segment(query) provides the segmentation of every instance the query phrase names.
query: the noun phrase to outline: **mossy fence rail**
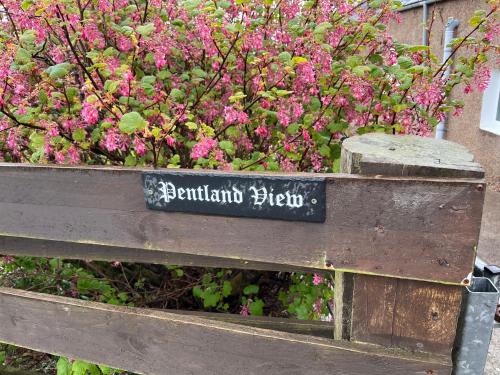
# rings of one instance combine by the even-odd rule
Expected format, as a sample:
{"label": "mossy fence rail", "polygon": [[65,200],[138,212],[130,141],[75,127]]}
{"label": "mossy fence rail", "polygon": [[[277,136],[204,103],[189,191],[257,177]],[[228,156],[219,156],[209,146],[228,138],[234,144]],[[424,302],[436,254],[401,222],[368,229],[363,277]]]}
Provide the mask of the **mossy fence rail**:
{"label": "mossy fence rail", "polygon": [[[348,139],[343,145],[342,164],[343,174],[313,174],[314,179],[325,181],[325,222],[304,222],[151,210],[146,207],[142,177],[149,169],[47,166],[18,164],[0,164],[0,254],[184,265],[248,268],[259,270],[335,272],[335,322],[309,322],[268,318],[245,318],[234,315],[172,312],[115,306],[0,287],[0,341],[36,350],[85,360],[148,375],[181,374],[428,374],[443,375],[452,373],[451,351],[455,340],[464,287],[473,268],[480,227],[485,188],[482,171],[466,150],[452,143],[412,137],[367,135]],[[179,175],[202,176],[208,181],[214,176],[265,178],[311,178],[310,174],[276,174],[176,171]]]}

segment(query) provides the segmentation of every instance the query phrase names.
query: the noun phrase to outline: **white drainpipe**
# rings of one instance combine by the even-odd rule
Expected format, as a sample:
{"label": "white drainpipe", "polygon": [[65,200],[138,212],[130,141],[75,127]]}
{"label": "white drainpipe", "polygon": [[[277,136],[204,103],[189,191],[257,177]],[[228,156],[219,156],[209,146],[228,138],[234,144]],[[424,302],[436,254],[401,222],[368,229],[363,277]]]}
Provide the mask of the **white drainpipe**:
{"label": "white drainpipe", "polygon": [[[451,43],[454,38],[455,30],[459,25],[459,21],[453,18],[449,18],[446,26],[445,33],[444,43],[443,62],[444,63],[448,60],[452,53],[453,49]],[[445,118],[437,125],[436,130],[435,138],[440,139],[444,139],[447,130],[446,128],[447,116],[445,112]],[[449,78],[451,71],[451,63],[446,69],[443,75],[443,80],[447,80]]]}

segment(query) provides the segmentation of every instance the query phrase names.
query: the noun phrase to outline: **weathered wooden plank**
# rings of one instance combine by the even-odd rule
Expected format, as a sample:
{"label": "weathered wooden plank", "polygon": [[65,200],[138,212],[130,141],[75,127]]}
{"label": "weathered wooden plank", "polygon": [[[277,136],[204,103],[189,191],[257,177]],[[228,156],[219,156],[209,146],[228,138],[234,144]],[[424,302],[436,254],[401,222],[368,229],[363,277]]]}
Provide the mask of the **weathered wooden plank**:
{"label": "weathered wooden plank", "polygon": [[345,272],[335,271],[334,294],[334,338],[337,340],[349,340],[351,335],[352,313],[352,306],[353,286],[354,274]]}
{"label": "weathered wooden plank", "polygon": [[260,316],[242,316],[237,314],[221,313],[212,313],[196,311],[172,310],[160,310],[171,313],[189,316],[195,316],[201,318],[230,323],[246,326],[297,334],[333,339],[332,330],[331,322],[321,321],[315,321],[279,318]]}
{"label": "weathered wooden plank", "polygon": [[474,156],[463,146],[449,141],[415,136],[395,136],[378,133],[373,133],[350,138],[343,143],[342,154],[342,167],[345,173],[361,174],[366,175],[444,177],[461,178],[484,178],[484,171],[480,165],[474,161]]}
{"label": "weathered wooden plank", "polygon": [[0,340],[35,350],[82,359],[147,375],[190,374],[292,374],[385,375],[437,374],[442,375],[451,374],[451,365],[447,357],[422,354],[409,354],[379,348],[375,346],[349,343],[337,343],[332,340],[278,332],[164,312],[112,306],[103,304],[1,288],[0,293]]}
{"label": "weathered wooden plank", "polygon": [[354,276],[354,289],[352,303],[352,322],[351,337],[353,340],[372,343],[382,345],[388,347],[392,347],[392,336],[394,311],[396,300],[397,279],[360,275]]}
{"label": "weathered wooden plank", "polygon": [[[360,275],[354,275],[353,297],[352,304],[343,305],[342,314],[347,315],[350,310],[351,323],[343,324],[344,331],[349,330],[353,340],[373,343],[389,347],[399,347],[413,350],[439,353],[450,355],[455,337],[462,296],[462,288],[400,279]],[[392,136],[381,134],[369,134],[349,139],[343,144],[342,167],[344,172],[367,175],[404,176],[479,177],[484,174],[480,166],[473,161],[473,156],[462,146],[446,141],[410,136]],[[446,268],[448,258],[442,258],[437,261]],[[406,204],[412,204],[410,199]],[[403,240],[402,246],[407,246]]]}
{"label": "weathered wooden plank", "polygon": [[411,280],[392,279],[388,278],[363,275],[356,275],[353,302],[353,311],[352,340],[374,343],[388,347],[395,347],[450,355],[455,338],[463,291],[461,286],[441,285]]}
{"label": "weathered wooden plank", "polygon": [[0,375],[43,375],[39,372],[37,372],[19,369],[7,366],[1,366],[0,364]]}
{"label": "weathered wooden plank", "polygon": [[[115,260],[127,260],[144,257],[147,262],[165,262],[165,253],[170,253],[174,262],[183,264],[180,254],[214,259],[214,265],[219,259],[228,258],[241,263],[250,262],[265,264],[270,268],[282,269],[284,265],[310,269],[339,270],[459,284],[471,271],[479,230],[484,192],[484,180],[358,177],[341,175],[323,175],[327,180],[327,217],[325,223],[304,223],[246,218],[234,218],[151,211],[146,208],[142,191],[141,170],[131,169],[59,167],[6,164],[0,164],[0,235],[9,246],[0,252],[14,254],[26,252],[26,243],[18,245],[8,238],[26,239],[45,247],[53,243],[90,244],[88,256],[78,255],[88,259],[110,258],[109,254],[96,256],[96,251],[117,253]],[[56,246],[53,251],[46,247],[43,254],[71,258],[71,247]],[[135,249],[136,255],[127,250],[124,259],[115,249]]]}

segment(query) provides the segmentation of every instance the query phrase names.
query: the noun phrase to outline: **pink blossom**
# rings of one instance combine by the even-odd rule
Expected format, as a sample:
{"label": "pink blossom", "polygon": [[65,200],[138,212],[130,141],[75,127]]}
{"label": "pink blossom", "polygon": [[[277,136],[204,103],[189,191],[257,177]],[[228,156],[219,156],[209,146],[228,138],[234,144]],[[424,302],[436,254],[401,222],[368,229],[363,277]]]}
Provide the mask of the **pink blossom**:
{"label": "pink blossom", "polygon": [[321,313],[322,306],[323,304],[323,300],[320,298],[318,298],[314,304],[313,308],[316,313],[319,314]]}
{"label": "pink blossom", "polygon": [[98,0],[98,7],[101,12],[108,12],[112,9],[110,4],[108,0]]}
{"label": "pink blossom", "polygon": [[134,141],[134,146],[136,153],[138,156],[142,156],[146,154],[147,150],[145,144],[143,140],[139,138],[135,138]]}
{"label": "pink blossom", "polygon": [[105,42],[103,34],[98,30],[96,23],[87,23],[83,28],[82,36],[85,41],[86,41],[90,44],[102,49],[103,48],[105,47]]}
{"label": "pink blossom", "polygon": [[303,129],[302,134],[303,138],[305,142],[309,142],[311,139],[311,137],[309,133],[306,129]]}
{"label": "pink blossom", "polygon": [[244,305],[242,305],[240,311],[240,315],[245,316],[245,317],[250,315],[249,309],[248,306]]}
{"label": "pink blossom", "polygon": [[15,258],[11,256],[4,256],[0,258],[3,263],[6,264],[10,264],[14,262],[15,260]]}
{"label": "pink blossom", "polygon": [[323,277],[320,275],[315,273],[313,276],[313,284],[316,286],[320,285],[323,281]]}
{"label": "pink blossom", "polygon": [[211,138],[205,137],[198,142],[198,143],[194,145],[191,151],[191,157],[195,160],[207,157],[211,150],[217,146],[217,141]]}
{"label": "pink blossom", "polygon": [[64,163],[65,159],[65,156],[63,152],[61,151],[56,151],[54,154],[56,163],[60,164]]}
{"label": "pink blossom", "polygon": [[81,112],[81,115],[84,121],[89,125],[93,125],[97,123],[99,118],[99,113],[97,109],[91,104],[87,102],[83,103],[83,108]]}
{"label": "pink blossom", "polygon": [[261,125],[255,129],[255,133],[261,137],[262,138],[263,138],[267,137],[269,133],[268,132],[267,127],[263,125]]}
{"label": "pink blossom", "polygon": [[168,146],[173,147],[174,147],[176,143],[175,138],[171,136],[167,136],[166,138],[166,142]]}
{"label": "pink blossom", "polygon": [[311,63],[307,62],[303,62],[297,65],[297,79],[301,82],[305,84],[314,84],[316,80],[315,75],[314,69]]}
{"label": "pink blossom", "polygon": [[68,153],[69,159],[70,164],[79,164],[80,162],[80,156],[79,152],[76,147],[72,146],[68,149]]}
{"label": "pink blossom", "polygon": [[241,111],[238,110],[233,107],[228,106],[224,108],[225,121],[227,125],[237,123],[242,124],[247,123],[249,119],[247,114],[245,112]]}
{"label": "pink blossom", "polygon": [[474,75],[474,80],[476,84],[478,89],[480,92],[484,92],[487,88],[491,79],[491,70],[487,67],[485,65],[481,65],[476,71]]}
{"label": "pink blossom", "polygon": [[118,149],[119,147],[118,145],[119,141],[117,131],[115,128],[112,128],[108,130],[104,139],[104,146],[108,151],[112,152]]}
{"label": "pink blossom", "polygon": [[311,156],[311,163],[315,172],[319,172],[321,169],[323,165],[323,157],[318,153],[313,153]]}
{"label": "pink blossom", "polygon": [[7,147],[11,150],[16,150],[17,148],[18,142],[15,131],[9,131],[6,144],[7,144]]}
{"label": "pink blossom", "polygon": [[290,119],[289,112],[288,108],[282,107],[278,110],[277,115],[278,120],[283,126],[288,127],[291,121]]}
{"label": "pink blossom", "polygon": [[133,47],[132,41],[128,38],[122,35],[119,35],[117,39],[117,45],[118,49],[122,52],[126,52],[130,51]]}

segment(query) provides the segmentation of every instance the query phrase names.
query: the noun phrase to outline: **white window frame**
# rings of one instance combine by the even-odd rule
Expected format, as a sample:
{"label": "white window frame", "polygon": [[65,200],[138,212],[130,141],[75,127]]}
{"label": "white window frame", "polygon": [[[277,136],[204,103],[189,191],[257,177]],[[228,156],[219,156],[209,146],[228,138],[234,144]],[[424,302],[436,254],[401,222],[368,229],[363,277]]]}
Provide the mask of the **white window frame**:
{"label": "white window frame", "polygon": [[500,69],[494,69],[492,72],[491,79],[489,84],[483,95],[480,125],[480,129],[500,136]]}

